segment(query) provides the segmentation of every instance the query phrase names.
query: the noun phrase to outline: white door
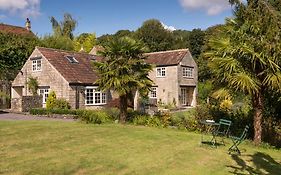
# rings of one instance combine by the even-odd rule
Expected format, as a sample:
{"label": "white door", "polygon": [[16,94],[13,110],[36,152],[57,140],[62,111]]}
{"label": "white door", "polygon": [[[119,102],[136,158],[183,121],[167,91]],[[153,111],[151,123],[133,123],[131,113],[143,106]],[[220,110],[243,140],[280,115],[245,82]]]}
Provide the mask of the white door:
{"label": "white door", "polygon": [[187,88],[181,88],[181,104],[183,105],[187,105]]}

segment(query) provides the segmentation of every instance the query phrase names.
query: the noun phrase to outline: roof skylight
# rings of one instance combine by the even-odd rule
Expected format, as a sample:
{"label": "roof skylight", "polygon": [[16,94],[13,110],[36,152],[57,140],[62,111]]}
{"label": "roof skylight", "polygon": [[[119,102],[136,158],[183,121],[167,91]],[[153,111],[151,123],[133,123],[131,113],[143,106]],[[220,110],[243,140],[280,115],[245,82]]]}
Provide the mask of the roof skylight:
{"label": "roof skylight", "polygon": [[68,55],[64,57],[71,63],[80,63],[74,58],[76,57]]}

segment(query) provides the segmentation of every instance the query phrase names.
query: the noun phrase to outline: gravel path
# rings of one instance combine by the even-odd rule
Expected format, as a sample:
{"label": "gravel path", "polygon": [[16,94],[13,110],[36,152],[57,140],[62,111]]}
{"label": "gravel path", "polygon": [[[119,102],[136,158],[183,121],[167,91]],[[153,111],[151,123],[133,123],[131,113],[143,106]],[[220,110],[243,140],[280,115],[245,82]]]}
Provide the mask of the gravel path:
{"label": "gravel path", "polygon": [[58,121],[63,121],[70,122],[75,121],[74,119],[66,118],[52,118],[40,116],[25,115],[23,114],[8,113],[0,111],[0,120],[41,120]]}

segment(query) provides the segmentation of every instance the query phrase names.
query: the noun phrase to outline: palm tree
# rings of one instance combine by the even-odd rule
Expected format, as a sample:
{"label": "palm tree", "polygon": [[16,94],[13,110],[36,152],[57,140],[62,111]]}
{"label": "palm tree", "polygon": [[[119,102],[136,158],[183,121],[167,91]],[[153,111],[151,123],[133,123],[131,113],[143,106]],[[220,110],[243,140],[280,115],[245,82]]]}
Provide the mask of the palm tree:
{"label": "palm tree", "polygon": [[238,91],[241,91],[250,96],[252,100],[252,105],[254,112],[254,144],[260,144],[262,139],[262,121],[264,109],[264,92],[274,90],[280,91],[281,87],[281,59],[281,42],[280,44],[281,32],[280,13],[275,7],[271,5],[270,1],[260,0],[248,0],[247,4],[244,4],[239,1],[235,2],[236,8],[234,19],[228,19],[226,25],[221,28],[220,33],[213,36],[209,41],[209,51],[204,54],[210,59],[209,65],[217,79],[218,79],[227,84],[228,88]]}
{"label": "palm tree", "polygon": [[94,62],[94,68],[98,73],[100,78],[96,82],[99,86],[100,90],[104,91],[109,90],[113,90],[119,94],[120,104],[120,122],[125,123],[127,115],[128,100],[132,92],[138,90],[141,95],[146,95],[152,85],[152,81],[148,77],[148,73],[152,70],[152,66],[144,62],[145,58],[143,54],[145,50],[144,45],[140,42],[127,37],[122,38],[118,38],[107,43],[104,47],[104,51],[99,53],[106,58],[103,62]]}

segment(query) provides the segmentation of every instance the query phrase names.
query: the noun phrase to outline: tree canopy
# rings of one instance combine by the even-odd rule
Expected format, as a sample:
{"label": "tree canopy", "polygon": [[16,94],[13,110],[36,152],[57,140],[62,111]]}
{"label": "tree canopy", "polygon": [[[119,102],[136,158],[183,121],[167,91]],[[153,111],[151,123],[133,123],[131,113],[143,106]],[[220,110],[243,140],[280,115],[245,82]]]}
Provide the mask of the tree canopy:
{"label": "tree canopy", "polygon": [[40,43],[38,39],[35,36],[31,35],[23,36],[25,35],[17,35],[10,33],[1,33],[0,31],[0,79],[13,80],[18,72],[22,67],[36,46]]}
{"label": "tree canopy", "polygon": [[169,48],[171,48],[173,42],[171,41],[173,40],[172,33],[164,28],[160,21],[155,19],[152,19],[145,21],[142,25],[136,32],[136,38],[142,40],[148,47],[150,51],[151,52],[167,50],[169,50]]}
{"label": "tree canopy", "polygon": [[71,39],[72,41],[74,38],[73,31],[74,31],[77,25],[77,21],[70,15],[72,14],[66,13],[65,12],[63,21],[59,22],[52,16],[50,19],[51,25],[52,23],[53,32],[55,36],[64,36]]}
{"label": "tree canopy", "polygon": [[264,95],[266,91],[276,90],[280,92],[281,86],[281,68],[280,70],[281,45],[280,41],[281,33],[280,13],[276,7],[269,1],[263,0],[248,0],[246,4],[239,1],[234,1],[231,3],[236,7],[234,19],[229,19],[218,35],[211,37],[209,41],[209,50],[205,55],[211,59],[209,64],[217,80],[225,83],[231,89],[238,91],[244,92],[252,97],[252,103],[254,111],[254,124],[255,131],[254,142],[257,144],[261,143],[262,129],[262,119],[264,107]]}
{"label": "tree canopy", "polygon": [[120,104],[120,120],[123,124],[126,120],[127,114],[128,99],[133,92],[138,90],[142,95],[147,95],[149,89],[152,85],[152,81],[148,77],[149,72],[152,70],[152,66],[144,62],[145,57],[143,54],[146,48],[144,47],[143,43],[127,37],[123,37],[112,40],[104,46],[104,51],[101,52],[101,55],[105,57],[105,62],[94,62],[94,68],[98,73],[100,78],[96,82],[99,86],[102,91],[113,90],[119,94]]}
{"label": "tree canopy", "polygon": [[93,47],[96,43],[96,37],[94,33],[83,33],[81,34],[74,39],[74,47],[75,51],[84,51],[88,53],[90,52]]}

